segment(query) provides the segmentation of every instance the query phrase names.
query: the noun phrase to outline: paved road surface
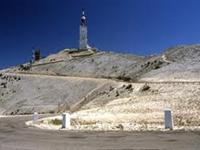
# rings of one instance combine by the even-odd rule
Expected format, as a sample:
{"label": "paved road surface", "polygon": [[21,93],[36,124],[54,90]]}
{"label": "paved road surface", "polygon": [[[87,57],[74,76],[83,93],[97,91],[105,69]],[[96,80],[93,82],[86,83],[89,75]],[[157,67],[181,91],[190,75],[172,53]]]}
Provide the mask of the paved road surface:
{"label": "paved road surface", "polygon": [[30,117],[17,117],[13,118],[0,118],[0,150],[200,150],[200,132],[169,132],[165,133],[157,132],[131,132],[133,133],[125,132],[78,132],[58,131],[54,131],[42,130],[26,127],[24,123],[25,121],[30,119]]}
{"label": "paved road surface", "polygon": [[[19,72],[17,73],[3,73],[8,76],[13,76],[30,77],[45,78],[62,79],[66,79],[81,80],[79,79],[83,80],[98,81],[98,82],[103,81],[101,82],[112,81],[121,81],[117,79],[112,78],[114,79],[101,78],[89,77],[78,77],[63,75],[49,75],[33,73],[27,73]],[[131,82],[129,83],[145,84],[143,83],[152,84],[193,84],[200,85],[200,80],[193,80],[191,81],[184,80],[180,81],[144,81]]]}

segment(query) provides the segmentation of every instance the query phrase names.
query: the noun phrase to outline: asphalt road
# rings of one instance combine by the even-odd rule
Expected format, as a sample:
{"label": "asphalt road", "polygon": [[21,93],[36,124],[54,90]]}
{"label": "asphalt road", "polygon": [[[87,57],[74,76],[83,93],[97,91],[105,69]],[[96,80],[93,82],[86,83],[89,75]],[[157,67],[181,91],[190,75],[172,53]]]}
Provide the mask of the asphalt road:
{"label": "asphalt road", "polygon": [[31,119],[31,117],[16,117],[14,118],[0,118],[0,150],[200,150],[200,132],[137,132],[80,132],[58,131],[53,131],[43,130],[32,128],[25,126],[24,122]]}

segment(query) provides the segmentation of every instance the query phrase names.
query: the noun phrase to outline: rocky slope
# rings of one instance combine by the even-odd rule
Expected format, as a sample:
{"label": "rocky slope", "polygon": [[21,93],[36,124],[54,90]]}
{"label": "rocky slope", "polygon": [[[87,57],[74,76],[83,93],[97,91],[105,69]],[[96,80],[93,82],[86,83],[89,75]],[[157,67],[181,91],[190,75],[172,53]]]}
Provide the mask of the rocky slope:
{"label": "rocky slope", "polygon": [[146,81],[200,81],[200,45],[192,45],[190,46],[179,46],[170,48],[166,50],[165,51],[162,55],[162,56],[166,62],[167,61],[169,64],[160,68],[156,70],[152,70],[147,73],[142,75],[141,78],[141,80]]}
{"label": "rocky slope", "polygon": [[55,75],[60,76],[71,76],[84,77],[101,78],[118,79],[126,81],[135,81],[139,79],[141,75],[152,70],[157,69],[167,64],[162,59],[160,56],[147,57],[143,57],[131,55],[119,54],[107,52],[99,52],[89,51],[77,52],[77,50],[72,50],[68,49],[63,51],[62,51],[57,54],[51,55],[46,58],[41,60],[38,62],[34,63],[27,67],[19,67],[9,70],[12,72],[19,72],[37,74]]}
{"label": "rocky slope", "polygon": [[[200,130],[200,101],[199,97],[200,91],[200,83],[171,83],[167,84],[163,83],[147,83],[149,84],[141,83],[124,83],[122,82],[113,88],[105,89],[104,88],[105,92],[99,92],[93,100],[82,106],[80,110],[76,112],[71,114],[71,121],[72,119],[71,128],[73,130],[121,130],[130,131],[134,130],[145,131],[153,130],[160,131],[166,131],[164,127],[164,108],[171,108],[173,112],[174,130]],[[46,120],[36,124],[37,127],[49,129],[61,129],[61,114],[54,120]],[[58,124],[52,123],[57,122]]]}
{"label": "rocky slope", "polygon": [[92,91],[98,90],[99,87],[103,86],[110,86],[114,83],[108,80],[102,79],[77,78],[69,77],[64,77],[33,75],[23,75],[9,74],[5,74],[0,77],[0,90],[0,114],[29,114],[34,112],[45,113],[54,113],[62,111],[70,110],[73,105],[74,105],[86,97]]}
{"label": "rocky slope", "polygon": [[[42,113],[52,112],[50,113],[65,111],[67,110],[76,111],[80,109],[89,110],[94,108],[103,109],[107,112],[112,111],[112,108],[107,109],[107,104],[110,104],[119,98],[121,106],[127,103],[127,108],[118,106],[120,104],[116,103],[116,108],[124,111],[133,107],[137,104],[140,106],[133,113],[141,113],[144,108],[143,103],[137,103],[145,97],[145,103],[156,101],[156,103],[152,103],[152,109],[155,105],[160,106],[155,112],[159,109],[160,117],[165,106],[172,107],[177,110],[181,110],[182,103],[185,99],[188,103],[192,102],[190,107],[187,108],[192,110],[193,104],[195,104],[194,111],[196,111],[199,106],[199,100],[197,96],[199,92],[199,85],[191,86],[183,85],[169,86],[163,83],[163,86],[151,85],[151,89],[157,88],[149,92],[137,92],[137,88],[139,88],[135,82],[159,81],[181,81],[193,82],[200,81],[200,60],[200,45],[194,45],[192,46],[181,46],[168,49],[158,56],[144,57],[97,51],[85,51],[79,52],[75,49],[67,49],[55,54],[49,56],[37,62],[30,64],[26,64],[1,71],[0,72],[0,114],[23,114],[32,113],[35,111]],[[177,92],[175,91],[185,88],[184,92]],[[127,99],[131,99],[128,104],[125,100]],[[134,82],[130,85],[126,82]],[[184,97],[183,93],[187,93]],[[174,94],[174,98],[170,96]],[[187,94],[188,98],[184,98]],[[115,109],[114,105],[111,106]],[[144,109],[150,109],[148,107]],[[177,103],[175,107],[175,102]]]}
{"label": "rocky slope", "polygon": [[[129,90],[130,92],[124,97],[118,97],[105,102],[102,96],[98,97],[83,107],[81,111],[77,112],[76,117],[86,121],[87,122],[91,122],[91,126],[84,125],[79,127],[85,129],[97,129],[101,128],[106,129],[107,128],[111,129],[116,129],[120,130],[120,126],[125,130],[160,130],[164,129],[164,108],[171,108],[173,112],[174,124],[176,129],[184,129],[188,127],[193,128],[198,128],[200,125],[200,100],[199,96],[200,92],[200,84],[161,84],[149,83],[148,86],[150,88],[145,88],[146,85],[141,83],[134,83]],[[118,87],[119,94],[123,95],[124,91],[119,91],[125,87],[123,83],[119,89]],[[104,124],[101,126],[97,126],[99,124]],[[109,93],[112,95],[112,92]],[[105,128],[103,126],[105,124]]]}

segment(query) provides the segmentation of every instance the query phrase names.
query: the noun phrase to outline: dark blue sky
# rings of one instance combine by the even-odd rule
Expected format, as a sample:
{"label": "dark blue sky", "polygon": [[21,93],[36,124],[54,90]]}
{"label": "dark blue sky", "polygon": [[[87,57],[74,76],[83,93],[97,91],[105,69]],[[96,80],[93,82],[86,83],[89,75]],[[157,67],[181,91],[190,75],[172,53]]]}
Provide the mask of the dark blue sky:
{"label": "dark blue sky", "polygon": [[62,49],[78,47],[79,25],[81,12],[81,8],[85,8],[88,21],[89,43],[98,48],[104,50],[111,50],[116,52],[129,53],[140,55],[145,55],[159,53],[165,48],[176,45],[189,44],[195,44],[200,43],[200,0],[0,0],[0,68],[4,68],[10,66],[19,64],[31,60],[32,47],[40,48],[44,56],[57,52]]}

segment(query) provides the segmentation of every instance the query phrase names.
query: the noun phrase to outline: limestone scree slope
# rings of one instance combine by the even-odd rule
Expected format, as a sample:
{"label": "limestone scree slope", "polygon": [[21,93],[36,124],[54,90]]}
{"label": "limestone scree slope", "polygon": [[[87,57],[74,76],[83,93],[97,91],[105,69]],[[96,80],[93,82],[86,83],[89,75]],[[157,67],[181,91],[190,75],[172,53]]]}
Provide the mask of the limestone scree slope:
{"label": "limestone scree slope", "polygon": [[199,114],[200,102],[199,98],[200,90],[200,74],[199,70],[200,64],[200,45],[191,45],[189,46],[178,46],[167,49],[162,54],[145,57],[112,53],[99,51],[85,51],[79,52],[73,49],[66,49],[56,54],[51,55],[37,62],[30,64],[28,63],[0,71],[0,114],[28,114],[36,111],[40,113],[55,113],[69,110],[76,113],[91,115],[90,120],[94,115],[94,121],[115,122],[120,124],[133,122],[143,126],[157,124],[162,124],[163,118],[163,109],[167,107],[171,107],[174,113],[175,119],[175,124],[181,126],[199,126]]}

